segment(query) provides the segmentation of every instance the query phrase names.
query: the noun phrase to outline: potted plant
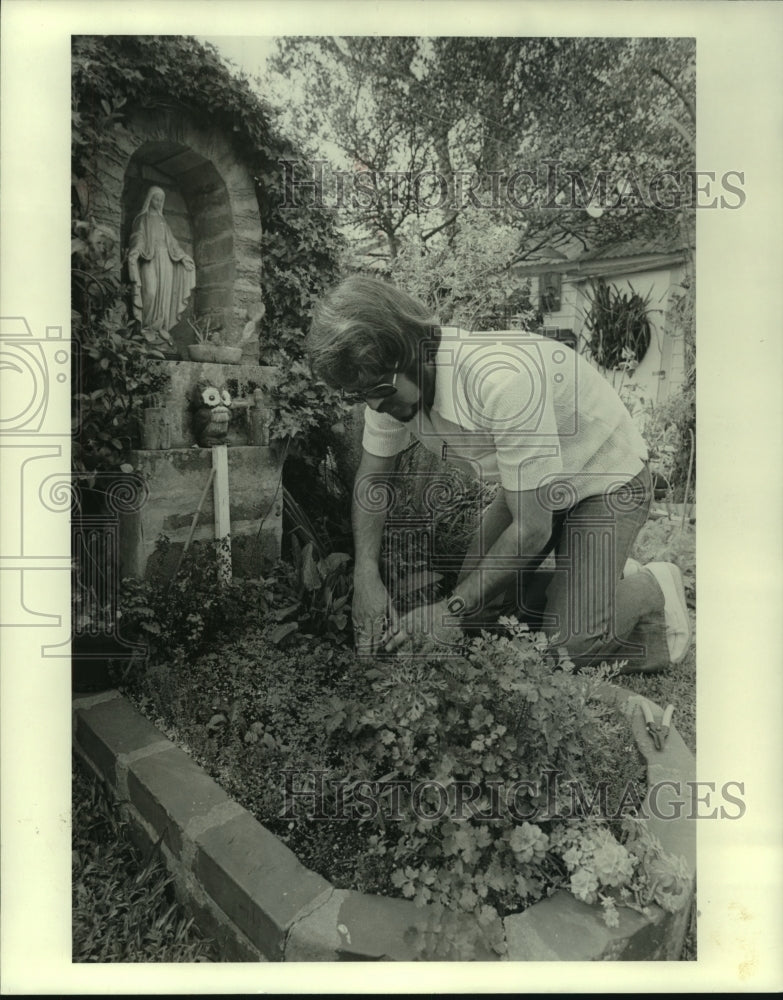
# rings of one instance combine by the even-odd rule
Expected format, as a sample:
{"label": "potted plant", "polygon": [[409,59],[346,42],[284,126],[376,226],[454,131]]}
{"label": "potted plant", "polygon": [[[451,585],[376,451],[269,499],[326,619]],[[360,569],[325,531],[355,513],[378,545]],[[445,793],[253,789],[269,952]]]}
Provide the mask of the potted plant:
{"label": "potted plant", "polygon": [[599,366],[608,370],[621,369],[627,372],[633,371],[643,359],[651,343],[651,327],[648,313],[649,297],[643,298],[630,286],[630,294],[600,279],[593,284],[589,311],[585,317],[585,328],[588,334],[587,348]]}
{"label": "potted plant", "polygon": [[[254,337],[257,336],[256,323],[252,321],[247,323],[239,337],[232,338],[222,331],[220,327],[211,328],[211,317],[208,316],[196,322],[187,320],[197,337],[197,343],[188,346],[188,350],[191,360],[199,362],[206,362],[228,364],[242,364],[243,346]],[[236,344],[226,343],[230,339],[236,339]]]}
{"label": "potted plant", "polygon": [[211,328],[211,317],[207,316],[195,322],[188,318],[188,323],[196,335],[197,342],[188,346],[188,350],[191,360],[198,362],[233,364],[240,364],[242,352],[240,347],[232,347],[226,346],[220,342],[220,327]]}

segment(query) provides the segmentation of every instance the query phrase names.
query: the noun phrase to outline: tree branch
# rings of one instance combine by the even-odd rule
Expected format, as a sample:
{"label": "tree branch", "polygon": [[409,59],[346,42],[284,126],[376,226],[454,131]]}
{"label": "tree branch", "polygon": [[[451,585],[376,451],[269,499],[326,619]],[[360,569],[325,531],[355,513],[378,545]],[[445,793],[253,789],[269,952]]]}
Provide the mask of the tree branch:
{"label": "tree branch", "polygon": [[674,91],[680,99],[685,107],[692,122],[696,123],[696,117],[694,104],[687,98],[681,88],[676,85],[663,71],[655,67],[651,67],[651,73],[658,77]]}
{"label": "tree branch", "polygon": [[422,235],[421,240],[425,242],[434,235],[453,224],[459,216],[459,212],[455,212],[450,218],[440,225],[427,233]]}

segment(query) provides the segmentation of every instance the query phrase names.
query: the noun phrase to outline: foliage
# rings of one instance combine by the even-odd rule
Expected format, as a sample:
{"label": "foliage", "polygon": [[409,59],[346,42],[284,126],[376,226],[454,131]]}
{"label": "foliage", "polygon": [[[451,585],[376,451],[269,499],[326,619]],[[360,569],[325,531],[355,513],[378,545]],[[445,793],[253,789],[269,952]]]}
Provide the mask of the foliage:
{"label": "foliage", "polygon": [[142,410],[148,400],[164,390],[169,377],[150,363],[163,357],[164,341],[129,318],[122,297],[122,286],[107,266],[100,227],[91,221],[79,227],[79,237],[72,239],[72,332],[80,347],[74,355],[79,364],[74,373],[73,398],[75,433],[72,457],[74,468],[80,472],[119,470],[128,460],[130,449],[138,439]]}
{"label": "foliage", "polygon": [[[129,578],[122,581],[119,604],[122,634],[130,642],[146,642],[151,657],[156,660],[192,657],[232,632],[243,628],[258,615],[268,611],[268,594],[264,580],[234,580],[221,584],[218,578],[218,560],[227,542],[217,541],[191,547],[185,555],[175,575],[167,577],[163,571],[148,579],[140,580]],[[161,567],[170,566],[174,554],[169,539],[162,535],[156,546],[155,559]]]}
{"label": "foliage", "polygon": [[585,327],[588,332],[587,347],[597,364],[606,369],[615,369],[621,367],[632,370],[640,363],[649,348],[651,337],[651,328],[648,314],[649,296],[643,298],[630,287],[630,293],[598,278],[592,285],[589,309],[585,317]]}
{"label": "foliage", "polygon": [[459,229],[450,240],[444,237],[427,243],[413,233],[390,263],[390,274],[395,283],[428,304],[444,323],[474,329],[477,324],[483,329],[502,328],[506,327],[505,317],[508,312],[527,312],[529,320],[533,318],[533,311],[529,301],[529,288],[520,290],[519,283],[509,275],[508,269],[518,246],[518,230],[508,224],[493,224],[478,209],[463,211]]}
{"label": "foliage", "polygon": [[277,644],[297,630],[313,635],[330,633],[336,638],[345,639],[348,632],[350,603],[352,595],[352,580],[351,555],[340,552],[332,552],[319,558],[315,553],[314,543],[310,540],[302,547],[294,538],[294,570],[296,582],[296,598],[294,602],[273,612],[273,617],[280,625],[269,634],[269,641]]}
{"label": "foliage", "polygon": [[[680,502],[684,498],[691,447],[695,442],[688,431],[695,431],[695,393],[687,387],[684,392],[673,395],[662,403],[657,403],[644,395],[635,383],[628,383],[623,389],[621,395],[640,429],[648,446],[649,456],[652,470],[663,477],[667,484],[668,499]],[[689,500],[693,499],[695,488],[693,475]]]}
{"label": "foliage", "polygon": [[[597,695],[604,673],[574,675],[565,661],[555,666],[543,639],[507,622],[508,635],[476,639],[465,658],[448,660],[429,648],[424,655],[385,658],[361,669],[348,649],[295,632],[284,645],[271,640],[277,625],[273,613],[197,657],[152,663],[129,679],[139,706],[204,765],[222,786],[287,843],[302,861],[341,887],[396,894],[430,905],[416,945],[426,957],[463,959],[503,950],[500,919],[561,887],[588,901],[599,902],[610,926],[622,904],[642,909],[652,901],[676,909],[687,875],[678,860],[666,857],[644,827],[626,821],[640,800],[641,766],[626,725]],[[281,772],[288,767],[300,772],[316,769],[347,784],[343,802],[352,809],[351,782],[364,778],[375,782],[436,780],[449,789],[459,780],[474,782],[483,792],[461,821],[452,810],[431,821],[403,805],[399,822],[369,817],[352,822],[281,817]],[[515,794],[518,816],[502,809],[498,818],[481,819],[493,800],[493,781],[507,789],[515,780],[531,782]],[[289,600],[289,582],[283,567],[267,583],[271,609]],[[589,800],[603,787],[606,807],[599,816]],[[325,816],[337,805],[326,785]],[[425,792],[422,808],[432,811],[438,803]],[[555,774],[554,782],[542,785],[544,773]],[[575,781],[584,794],[574,797]]]}
{"label": "foliage", "polygon": [[[685,385],[680,396],[669,401],[669,418],[679,434],[680,446],[675,455],[670,479],[675,488],[675,499],[686,502],[695,497],[696,470],[696,356],[695,319],[695,276],[691,262],[674,297],[672,312],[672,335],[683,336],[685,368]],[[691,464],[691,496],[685,496],[689,468]]]}
{"label": "foliage", "polygon": [[[685,382],[681,390],[660,404],[645,396],[633,382],[626,383],[620,393],[640,428],[648,445],[652,467],[665,478],[669,486],[671,500],[679,502],[692,501],[695,496],[696,406],[695,319],[694,275],[689,267],[680,285],[674,292],[669,318],[671,324],[670,335],[676,339],[682,338],[685,368]],[[690,469],[690,490],[687,498],[685,494]]]}
{"label": "foliage", "polygon": [[[613,199],[619,177],[638,177],[642,193],[652,178],[670,171],[669,187],[680,172],[694,168],[695,47],[691,39],[468,37],[351,37],[290,37],[278,40],[278,55],[271,62],[266,85],[288,104],[289,121],[300,128],[302,136],[326,151],[338,146],[350,166],[343,176],[343,219],[365,232],[374,254],[393,260],[411,234],[418,231],[424,243],[445,229],[449,237],[458,231],[465,208],[479,202],[487,219],[513,222],[519,233],[518,260],[530,258],[543,248],[579,244],[588,246],[679,227],[685,209],[677,206],[663,213],[636,196]],[[572,203],[569,170],[578,172],[589,190],[601,171],[608,175],[607,201],[614,206],[597,219]],[[513,189],[516,199],[505,197],[507,181],[520,169],[539,178],[539,198],[530,201],[523,183]],[[561,164],[552,184],[548,163]],[[394,183],[383,182],[383,173],[395,173]],[[669,202],[672,193],[665,187],[659,196]]]}
{"label": "foliage", "polygon": [[306,363],[300,358],[287,357],[281,360],[278,372],[270,383],[270,402],[275,414],[270,426],[270,439],[281,441],[290,439],[300,443],[305,439],[308,443],[307,449],[298,448],[299,455],[312,462],[323,455],[328,429],[347,409],[340,392],[315,379]]}
{"label": "foliage", "polygon": [[[607,924],[615,922],[614,890],[622,903],[643,907],[648,884],[645,863],[612,834],[606,819],[622,817],[630,805],[640,806],[632,750],[618,756],[615,740],[621,723],[598,697],[598,685],[606,674],[574,675],[569,663],[554,664],[546,639],[508,621],[509,637],[484,636],[472,642],[467,658],[446,657],[427,642],[407,656],[380,664],[367,675],[373,679],[371,698],[347,701],[335,696],[328,705],[327,727],[353,779],[427,781],[453,791],[458,782],[471,782],[480,789],[476,810],[460,816],[452,797],[446,810],[440,790],[428,787],[417,810],[408,803],[394,829],[384,824],[370,851],[387,861],[394,886],[419,905],[430,904],[428,926],[418,944],[431,958],[470,958],[471,948],[503,950],[501,916],[533,903],[557,886],[569,888],[580,897],[603,902]],[[589,794],[610,776],[607,798],[614,808],[602,816],[574,811],[574,786]],[[495,788],[517,788],[512,805],[498,809]],[[680,864],[665,860],[678,888],[684,877]],[[555,780],[554,792],[543,776],[564,775],[569,792]],[[464,913],[476,917],[467,938],[462,933]],[[567,822],[581,815],[580,823]]]}
{"label": "foliage", "polygon": [[173,876],[167,872],[162,855],[154,848],[145,859],[130,843],[125,823],[103,788],[74,765],[73,774],[72,867],[72,961],[77,962],[177,962],[218,961],[218,956],[212,943],[201,936],[177,903],[173,889]]}
{"label": "foliage", "polygon": [[195,324],[192,320],[188,319],[188,324],[193,331],[196,337],[197,343],[202,344],[211,342],[217,343],[218,330],[211,327],[212,316],[201,317]]}
{"label": "foliage", "polygon": [[[349,836],[346,822],[289,824],[281,819],[282,768],[324,768],[325,762],[324,703],[337,691],[349,698],[365,685],[362,673],[356,670],[352,649],[336,644],[332,637],[314,638],[296,631],[286,642],[277,644],[269,640],[277,625],[272,614],[249,618],[243,632],[223,637],[219,644],[192,658],[151,661],[128,674],[122,687],[148,717],[198,761],[230,794],[286,843],[306,866],[326,874],[337,886],[354,886],[357,854],[366,837],[363,831]],[[274,593],[274,607],[284,607],[291,599],[287,567],[279,564],[265,582]]]}

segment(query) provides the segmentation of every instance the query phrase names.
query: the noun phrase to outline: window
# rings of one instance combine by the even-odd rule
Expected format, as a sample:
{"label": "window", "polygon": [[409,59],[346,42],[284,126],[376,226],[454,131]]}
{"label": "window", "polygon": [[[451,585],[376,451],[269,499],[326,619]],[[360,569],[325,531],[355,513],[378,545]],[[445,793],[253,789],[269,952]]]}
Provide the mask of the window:
{"label": "window", "polygon": [[542,314],[558,312],[561,307],[561,275],[557,272],[549,272],[541,275],[539,279],[539,309]]}

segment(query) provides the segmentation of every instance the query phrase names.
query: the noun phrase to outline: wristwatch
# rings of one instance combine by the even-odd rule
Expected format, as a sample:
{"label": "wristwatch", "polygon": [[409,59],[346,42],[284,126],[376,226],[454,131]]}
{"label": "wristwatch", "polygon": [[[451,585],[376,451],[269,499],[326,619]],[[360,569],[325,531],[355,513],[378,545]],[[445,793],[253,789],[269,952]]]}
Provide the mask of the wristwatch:
{"label": "wristwatch", "polygon": [[456,617],[460,617],[465,614],[466,607],[466,603],[464,599],[458,595],[455,594],[445,600],[446,606],[449,612]]}

